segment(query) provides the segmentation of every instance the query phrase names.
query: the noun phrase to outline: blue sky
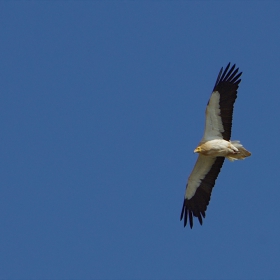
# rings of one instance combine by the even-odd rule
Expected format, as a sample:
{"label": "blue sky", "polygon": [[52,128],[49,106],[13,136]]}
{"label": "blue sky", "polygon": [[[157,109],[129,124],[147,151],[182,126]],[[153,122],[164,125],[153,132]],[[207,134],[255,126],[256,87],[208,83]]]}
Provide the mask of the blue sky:
{"label": "blue sky", "polygon": [[[1,73],[0,94],[0,140],[1,146],[0,175],[1,179],[0,198],[0,279],[278,279],[280,272],[279,146],[280,98],[279,84],[280,44],[280,2],[224,1],[84,1],[1,1],[0,6],[0,69]],[[229,62],[236,63],[243,73],[234,112],[232,139],[239,139],[253,155],[244,161],[225,163],[216,183],[203,227],[195,220],[194,229],[184,228],[179,219],[187,179],[197,158],[193,151],[203,134],[205,107],[221,67]]]}

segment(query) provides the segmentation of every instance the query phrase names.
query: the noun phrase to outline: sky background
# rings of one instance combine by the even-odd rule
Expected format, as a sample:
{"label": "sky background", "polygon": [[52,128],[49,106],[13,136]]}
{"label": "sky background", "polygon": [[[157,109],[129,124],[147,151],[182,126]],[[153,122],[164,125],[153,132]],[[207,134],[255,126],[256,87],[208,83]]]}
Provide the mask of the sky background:
{"label": "sky background", "polygon": [[[279,85],[280,81],[280,2],[254,1],[40,1],[0,1],[0,144],[0,225],[0,279],[280,279],[280,185],[279,181],[280,97]],[[243,73],[234,112],[232,138],[240,140],[252,154],[251,158],[233,163],[226,161],[216,183],[202,227],[196,219],[192,230],[179,220],[187,179],[198,156],[192,152],[202,137],[204,128],[204,111],[220,69],[229,62],[236,63]]]}

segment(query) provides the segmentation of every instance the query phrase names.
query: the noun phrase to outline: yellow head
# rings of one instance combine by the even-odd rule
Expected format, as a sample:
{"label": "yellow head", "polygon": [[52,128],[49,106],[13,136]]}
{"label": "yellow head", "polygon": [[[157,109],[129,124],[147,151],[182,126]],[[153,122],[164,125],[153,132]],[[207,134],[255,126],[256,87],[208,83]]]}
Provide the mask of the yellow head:
{"label": "yellow head", "polygon": [[194,153],[201,153],[202,151],[202,149],[199,145],[194,151]]}

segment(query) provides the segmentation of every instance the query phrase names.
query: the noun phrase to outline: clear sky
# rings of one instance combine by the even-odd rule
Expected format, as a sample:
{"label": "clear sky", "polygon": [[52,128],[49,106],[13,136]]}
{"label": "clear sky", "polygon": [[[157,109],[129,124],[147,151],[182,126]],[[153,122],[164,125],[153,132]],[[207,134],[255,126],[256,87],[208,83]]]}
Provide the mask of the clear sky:
{"label": "clear sky", "polygon": [[[0,1],[0,144],[0,179],[0,279],[262,279],[280,279],[280,185],[279,181],[280,97],[280,3],[263,1],[63,1]],[[196,219],[192,230],[179,220],[187,179],[198,156],[192,152],[202,137],[204,126],[204,111],[220,68],[229,62],[236,63],[243,73],[234,112],[232,138],[240,140],[252,154],[251,158],[233,163],[226,161],[216,182],[203,226]]]}

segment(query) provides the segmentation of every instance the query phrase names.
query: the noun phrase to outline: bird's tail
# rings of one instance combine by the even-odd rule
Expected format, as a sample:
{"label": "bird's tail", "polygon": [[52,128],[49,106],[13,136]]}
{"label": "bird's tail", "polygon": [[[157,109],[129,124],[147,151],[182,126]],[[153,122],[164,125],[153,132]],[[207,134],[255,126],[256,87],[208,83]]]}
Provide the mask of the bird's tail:
{"label": "bird's tail", "polygon": [[231,141],[231,144],[238,149],[238,152],[236,153],[231,154],[226,157],[231,161],[245,159],[247,157],[251,156],[251,153],[243,147],[243,146],[240,142],[240,141],[235,140],[237,141]]}

